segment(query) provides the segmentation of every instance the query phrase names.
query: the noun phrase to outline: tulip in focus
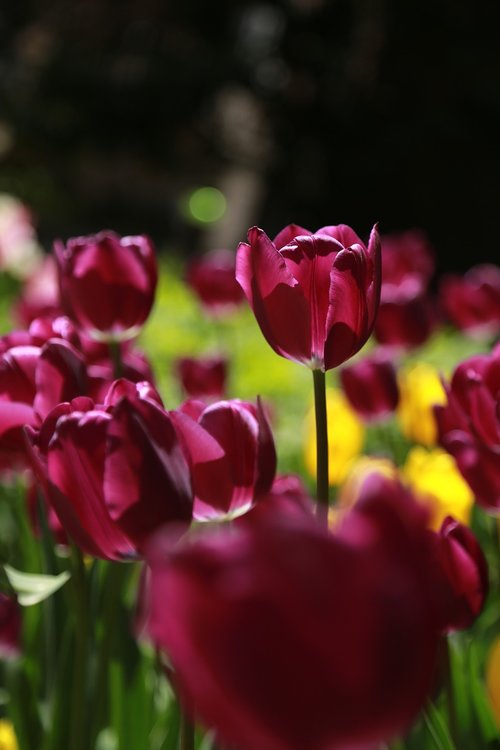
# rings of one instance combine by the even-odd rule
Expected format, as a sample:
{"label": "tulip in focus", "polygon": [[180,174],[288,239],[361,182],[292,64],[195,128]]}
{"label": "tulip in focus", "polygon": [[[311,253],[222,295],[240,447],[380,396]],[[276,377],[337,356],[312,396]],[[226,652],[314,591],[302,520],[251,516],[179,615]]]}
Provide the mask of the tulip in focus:
{"label": "tulip in focus", "polygon": [[186,282],[198,299],[205,312],[217,316],[225,315],[240,305],[244,298],[242,291],[235,278],[235,254],[231,250],[217,249],[204,254],[202,257],[191,260],[186,271]]}
{"label": "tulip in focus", "polygon": [[237,254],[236,277],[246,296],[264,336],[276,353],[288,359],[307,365],[312,369],[325,371],[340,365],[362,348],[372,332],[379,303],[381,274],[380,263],[380,245],[377,227],[373,227],[367,247],[350,227],[343,225],[323,227],[314,233],[295,225],[288,225],[272,241],[261,228],[253,227],[248,231],[248,243],[240,243]]}
{"label": "tulip in focus", "polygon": [[144,236],[119,237],[115,232],[103,231],[96,235],[71,238],[64,244],[60,241],[54,242],[54,250],[58,271],[62,305],[66,311],[90,337],[98,340],[109,341],[132,338],[138,334],[149,315],[154,301],[157,279],[157,263],[154,249],[148,237]]}
{"label": "tulip in focus", "polygon": [[413,491],[416,497],[421,499],[428,506],[430,513],[430,526],[437,531],[446,517],[451,516],[462,524],[469,525],[474,499],[472,491],[461,475],[454,459],[450,454],[439,448],[427,449],[421,446],[413,446],[409,451],[401,471],[403,479]]}
{"label": "tulip in focus", "polygon": [[490,704],[497,726],[500,730],[500,635],[493,642],[490,647],[487,658],[485,675],[487,691]]}
{"label": "tulip in focus", "polygon": [[[349,403],[340,389],[329,387],[326,393],[328,419],[329,449],[329,483],[333,486],[341,484],[345,479],[353,462],[359,455],[363,447],[365,435],[365,428],[363,423]],[[305,421],[305,432],[304,455],[305,466],[309,474],[314,478],[316,471],[316,436],[314,424],[314,409],[310,409]]]}
{"label": "tulip in focus", "polygon": [[372,476],[364,485],[361,499],[332,535],[312,517],[269,513],[243,525],[215,527],[171,547],[160,538],[152,539],[147,556],[150,570],[148,628],[152,641],[165,652],[175,671],[175,679],[184,709],[216,733],[222,743],[244,750],[315,750],[377,747],[408,731],[434,683],[439,632],[439,617],[431,582],[430,541],[421,508],[399,487],[387,489],[380,477]]}
{"label": "tulip in focus", "polygon": [[204,403],[189,401],[182,405],[180,409],[169,412],[179,435],[190,464],[194,495],[193,517],[199,521],[236,517],[252,508],[259,499],[271,490],[276,470],[276,453],[272,432],[260,400],[256,406],[244,401],[233,399],[214,403],[208,406]]}
{"label": "tulip in focus", "polygon": [[386,354],[379,352],[375,353],[341,368],[339,374],[343,390],[350,404],[364,421],[373,423],[382,421],[394,412],[397,406],[399,398],[399,391],[396,373],[396,368],[392,360]]}
{"label": "tulip in focus", "polygon": [[434,445],[437,440],[437,429],[434,406],[446,402],[446,394],[438,370],[433,366],[424,362],[417,362],[400,368],[398,372],[398,380],[400,395],[400,400],[396,413],[398,422],[403,435],[409,440],[428,446]]}

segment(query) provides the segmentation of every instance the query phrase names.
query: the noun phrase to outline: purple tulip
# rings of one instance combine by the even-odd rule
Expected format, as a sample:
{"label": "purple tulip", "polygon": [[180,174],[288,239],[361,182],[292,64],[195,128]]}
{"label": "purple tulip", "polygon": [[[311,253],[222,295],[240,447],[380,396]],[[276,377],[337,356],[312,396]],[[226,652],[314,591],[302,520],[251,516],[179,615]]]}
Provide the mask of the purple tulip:
{"label": "purple tulip", "polygon": [[345,394],[352,407],[364,421],[371,422],[381,421],[394,412],[399,400],[399,390],[397,381],[396,368],[392,360],[385,353],[377,352],[340,369],[340,380]]}
{"label": "purple tulip", "polygon": [[266,340],[279,355],[315,369],[328,370],[341,364],[354,354],[365,344],[373,329],[379,301],[381,276],[379,235],[375,226],[372,230],[367,248],[350,227],[343,225],[322,227],[315,234],[295,225],[290,225],[281,231],[273,242],[259,227],[252,227],[248,233],[248,243],[240,243],[237,254],[236,277],[244,291]]}
{"label": "purple tulip", "polygon": [[235,253],[225,249],[216,249],[190,261],[186,270],[186,282],[207,312],[214,315],[224,315],[231,311],[243,301],[243,293],[235,278]]}
{"label": "purple tulip", "polygon": [[500,267],[490,264],[481,264],[471,268],[463,275],[449,273],[442,276],[439,287],[439,300],[445,316],[454,326],[472,336],[479,338],[494,336],[500,334]]}
{"label": "purple tulip", "polygon": [[182,357],[176,363],[176,370],[184,393],[187,398],[202,398],[221,399],[225,394],[227,376],[228,362],[226,358],[218,356],[210,357]]}

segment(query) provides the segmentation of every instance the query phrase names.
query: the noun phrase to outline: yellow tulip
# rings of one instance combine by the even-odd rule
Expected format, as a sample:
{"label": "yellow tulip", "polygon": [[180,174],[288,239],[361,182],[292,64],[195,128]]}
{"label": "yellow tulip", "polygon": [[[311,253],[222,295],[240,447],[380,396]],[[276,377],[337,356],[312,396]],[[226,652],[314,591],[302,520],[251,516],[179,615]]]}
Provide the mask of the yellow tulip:
{"label": "yellow tulip", "polygon": [[5,719],[0,719],[0,750],[18,750],[18,745],[16,736],[11,722]]}
{"label": "yellow tulip", "polygon": [[489,651],[486,663],[486,686],[491,708],[497,724],[500,729],[500,637],[497,637],[493,643]]}
{"label": "yellow tulip", "polygon": [[437,437],[437,428],[433,409],[433,405],[446,403],[446,394],[437,369],[428,363],[420,362],[401,368],[398,373],[398,382],[400,393],[400,399],[396,414],[401,431],[407,439],[424,445],[431,446],[435,444]]}
{"label": "yellow tulip", "polygon": [[459,472],[454,458],[449,454],[440,448],[428,449],[421,446],[414,446],[408,453],[401,471],[403,479],[417,497],[428,506],[431,514],[430,525],[433,529],[438,530],[442,522],[447,515],[451,515],[458,521],[465,524],[469,524],[474,498],[472,491]]}
{"label": "yellow tulip", "polygon": [[[347,475],[353,461],[360,453],[363,447],[365,434],[364,425],[347,401],[342,392],[337,388],[329,387],[326,394],[327,403],[329,451],[329,481],[331,486],[341,484]],[[313,478],[316,473],[316,442],[314,408],[306,415],[305,431],[304,459],[306,469]]]}

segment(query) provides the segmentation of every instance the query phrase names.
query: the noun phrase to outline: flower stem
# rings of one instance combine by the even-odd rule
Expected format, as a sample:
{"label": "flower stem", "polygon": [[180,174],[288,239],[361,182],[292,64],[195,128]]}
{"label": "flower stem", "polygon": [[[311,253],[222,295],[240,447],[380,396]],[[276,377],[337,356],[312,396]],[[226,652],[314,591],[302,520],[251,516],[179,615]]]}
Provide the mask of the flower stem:
{"label": "flower stem", "polygon": [[87,597],[86,572],[82,552],[73,545],[72,550],[72,580],[74,596],[75,631],[76,643],[71,714],[71,725],[70,750],[83,750],[86,745],[85,738],[87,699],[86,680],[87,645],[88,635]]}
{"label": "flower stem", "polygon": [[327,417],[326,394],[326,382],[325,373],[318,369],[313,371],[316,435],[316,489],[317,507],[316,511],[318,520],[327,527],[328,524],[329,490],[329,457],[328,440]]}
{"label": "flower stem", "polygon": [[181,715],[180,734],[179,739],[179,750],[194,750],[195,742],[195,734],[194,725],[184,711]]}
{"label": "flower stem", "polygon": [[123,374],[123,365],[121,349],[121,345],[120,341],[116,340],[109,340],[109,350],[110,358],[113,364],[113,375],[115,379],[121,378]]}

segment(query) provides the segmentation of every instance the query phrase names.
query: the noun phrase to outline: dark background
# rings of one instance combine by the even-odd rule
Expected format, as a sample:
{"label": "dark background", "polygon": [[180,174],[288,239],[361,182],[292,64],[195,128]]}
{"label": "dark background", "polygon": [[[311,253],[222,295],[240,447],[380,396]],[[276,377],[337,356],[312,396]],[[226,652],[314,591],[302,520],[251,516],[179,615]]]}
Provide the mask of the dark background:
{"label": "dark background", "polygon": [[[418,227],[426,231],[438,255],[438,270],[464,270],[481,261],[498,262],[500,96],[500,3],[445,0],[292,0],[271,3],[197,0],[25,0],[3,4],[0,14],[0,191],[13,193],[32,206],[41,243],[49,247],[53,239],[111,228],[121,233],[149,233],[160,248],[187,256],[216,244],[234,247],[251,224],[259,224],[271,235],[292,220],[313,230],[324,224],[349,223],[364,237],[376,220],[384,233]],[[225,218],[205,228],[186,217],[182,202],[192,189],[205,185],[220,187],[229,202]]]}

